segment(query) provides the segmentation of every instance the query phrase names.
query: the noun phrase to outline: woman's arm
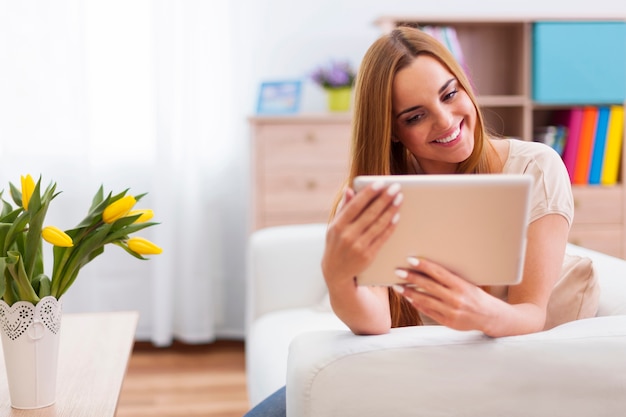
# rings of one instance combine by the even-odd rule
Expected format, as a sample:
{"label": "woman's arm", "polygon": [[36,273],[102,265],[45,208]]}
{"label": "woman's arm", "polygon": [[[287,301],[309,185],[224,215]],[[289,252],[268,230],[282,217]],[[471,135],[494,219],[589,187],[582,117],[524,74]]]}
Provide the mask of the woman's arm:
{"label": "woman's arm", "polygon": [[551,214],[542,217],[529,225],[527,235],[527,244],[522,283],[509,287],[508,302],[504,302],[452,273],[438,264],[425,260],[418,260],[410,271],[399,272],[399,276],[406,275],[407,284],[414,284],[416,288],[404,286],[395,288],[405,296],[420,311],[443,325],[460,330],[480,330],[493,337],[524,334],[543,330],[545,324],[547,303],[553,288],[559,277],[565,252],[569,228],[567,220],[559,214]]}
{"label": "woman's arm", "polygon": [[395,228],[398,219],[402,196],[399,185],[393,184],[386,188],[380,182],[366,188],[355,195],[353,190],[348,188],[340,205],[337,214],[329,226],[326,237],[326,243],[322,261],[322,269],[329,292],[332,307],[336,315],[356,334],[380,334],[388,332],[391,326],[387,287],[377,287],[357,286],[355,277],[371,263],[382,245],[389,237]]}
{"label": "woman's arm", "polygon": [[518,285],[509,287],[508,296],[508,305],[510,312],[499,320],[494,321],[485,333],[493,335],[518,334],[529,333],[543,330],[545,325],[547,304],[553,289],[560,276],[564,258],[569,230],[568,222],[563,216],[556,214],[551,214],[542,217],[529,225],[527,236],[527,244],[522,282]]}

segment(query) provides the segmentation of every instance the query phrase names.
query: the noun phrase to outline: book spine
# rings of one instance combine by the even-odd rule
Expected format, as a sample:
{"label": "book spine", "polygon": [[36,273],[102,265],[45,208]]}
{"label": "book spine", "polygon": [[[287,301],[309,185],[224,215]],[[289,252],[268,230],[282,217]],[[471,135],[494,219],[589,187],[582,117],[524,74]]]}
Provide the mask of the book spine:
{"label": "book spine", "polygon": [[607,131],[610,108],[606,106],[598,107],[597,124],[589,173],[589,184],[600,184],[601,181],[602,169],[605,151]]}
{"label": "book spine", "polygon": [[573,182],[574,184],[583,185],[588,183],[590,163],[596,129],[598,110],[596,106],[584,106],[583,111],[580,132],[578,150],[576,157]]}
{"label": "book spine", "polygon": [[580,135],[580,129],[582,118],[582,108],[578,107],[574,107],[568,111],[563,115],[563,124],[566,126],[567,130],[563,152],[563,160],[568,172],[572,183],[575,170],[576,160]]}
{"label": "book spine", "polygon": [[610,107],[607,131],[606,147],[601,178],[601,184],[606,185],[613,185],[617,183],[619,172],[619,164],[621,159],[621,155],[623,143],[624,127],[624,107],[620,105],[614,105]]}

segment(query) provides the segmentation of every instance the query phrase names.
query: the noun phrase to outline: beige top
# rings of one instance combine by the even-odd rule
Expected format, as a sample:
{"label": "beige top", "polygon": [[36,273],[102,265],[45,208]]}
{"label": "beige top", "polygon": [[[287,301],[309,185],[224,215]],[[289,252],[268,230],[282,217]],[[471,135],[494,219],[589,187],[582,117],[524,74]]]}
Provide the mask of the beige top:
{"label": "beige top", "polygon": [[[564,216],[571,227],[574,215],[574,206],[570,180],[565,165],[557,152],[545,144],[514,139],[501,139],[509,142],[509,153],[503,167],[502,173],[509,174],[522,174],[534,176],[534,183],[531,192],[529,223],[549,214],[558,214]],[[494,296],[506,301],[508,293],[508,286],[490,287],[490,293]],[[439,324],[427,316],[420,314],[422,320],[425,325]]]}
{"label": "beige top", "polygon": [[565,217],[571,227],[574,214],[574,207],[573,198],[569,176],[562,160],[558,153],[545,144],[514,139],[504,139],[510,142],[509,154],[503,168],[503,174],[525,174],[533,176],[534,182],[531,198],[529,219],[530,223],[548,214],[559,214]]}

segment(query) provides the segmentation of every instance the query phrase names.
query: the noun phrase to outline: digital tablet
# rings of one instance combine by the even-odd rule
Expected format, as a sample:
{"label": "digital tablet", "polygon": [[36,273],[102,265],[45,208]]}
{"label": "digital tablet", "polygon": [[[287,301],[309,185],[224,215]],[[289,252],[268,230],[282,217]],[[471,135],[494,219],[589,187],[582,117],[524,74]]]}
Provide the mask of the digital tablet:
{"label": "digital tablet", "polygon": [[372,264],[356,278],[359,285],[391,285],[404,282],[393,273],[398,268],[410,268],[406,259],[410,256],[429,259],[439,263],[461,277],[477,285],[513,285],[521,282],[525,251],[529,204],[532,177],[525,175],[503,174],[458,175],[418,175],[360,176],[355,178],[353,186],[357,193],[367,185],[375,181],[383,181],[387,186],[395,182],[400,184],[404,199],[400,208],[400,217],[396,229],[380,250]]}

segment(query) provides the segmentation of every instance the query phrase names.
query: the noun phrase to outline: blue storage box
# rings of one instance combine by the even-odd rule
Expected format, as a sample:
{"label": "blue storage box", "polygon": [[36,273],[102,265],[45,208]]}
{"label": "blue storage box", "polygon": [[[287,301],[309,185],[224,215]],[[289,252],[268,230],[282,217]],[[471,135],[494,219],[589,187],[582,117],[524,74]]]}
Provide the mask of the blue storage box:
{"label": "blue storage box", "polygon": [[546,22],[535,23],[533,27],[533,98],[536,102],[550,104],[588,104],[623,103],[626,98],[626,22],[621,21],[609,22],[578,21],[574,22]]}

